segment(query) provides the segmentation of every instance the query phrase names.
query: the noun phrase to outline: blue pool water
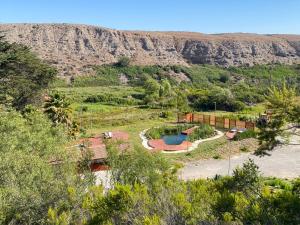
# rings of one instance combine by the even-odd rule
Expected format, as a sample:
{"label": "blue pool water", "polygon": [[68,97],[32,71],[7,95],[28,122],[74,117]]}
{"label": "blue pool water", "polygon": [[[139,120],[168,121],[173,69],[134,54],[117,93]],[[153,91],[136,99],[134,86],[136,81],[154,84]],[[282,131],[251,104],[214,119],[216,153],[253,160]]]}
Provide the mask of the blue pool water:
{"label": "blue pool water", "polygon": [[181,134],[177,134],[179,135],[166,135],[162,137],[163,141],[166,143],[164,144],[173,145],[178,145],[180,144],[187,139],[187,135]]}

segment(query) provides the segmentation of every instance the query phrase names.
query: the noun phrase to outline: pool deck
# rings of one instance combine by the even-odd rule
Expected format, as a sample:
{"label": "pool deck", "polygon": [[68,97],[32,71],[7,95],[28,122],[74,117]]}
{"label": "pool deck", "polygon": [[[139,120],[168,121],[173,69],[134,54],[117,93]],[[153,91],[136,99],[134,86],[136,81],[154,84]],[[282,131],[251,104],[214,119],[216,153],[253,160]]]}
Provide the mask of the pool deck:
{"label": "pool deck", "polygon": [[148,145],[154,149],[152,150],[156,150],[173,151],[177,151],[188,150],[192,145],[192,143],[188,141],[183,141],[181,144],[177,145],[169,145],[165,143],[163,139],[153,139],[148,141]]}

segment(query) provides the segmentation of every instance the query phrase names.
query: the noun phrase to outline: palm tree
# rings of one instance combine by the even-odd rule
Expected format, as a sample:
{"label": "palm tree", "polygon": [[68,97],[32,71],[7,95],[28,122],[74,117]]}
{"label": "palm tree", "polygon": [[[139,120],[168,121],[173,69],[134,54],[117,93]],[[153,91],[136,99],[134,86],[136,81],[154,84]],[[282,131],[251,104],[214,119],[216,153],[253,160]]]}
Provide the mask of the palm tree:
{"label": "palm tree", "polygon": [[56,125],[60,124],[64,124],[68,127],[72,124],[71,117],[71,113],[70,104],[66,99],[64,95],[60,95],[59,93],[55,93],[46,97],[44,105],[44,113],[48,115],[49,119]]}

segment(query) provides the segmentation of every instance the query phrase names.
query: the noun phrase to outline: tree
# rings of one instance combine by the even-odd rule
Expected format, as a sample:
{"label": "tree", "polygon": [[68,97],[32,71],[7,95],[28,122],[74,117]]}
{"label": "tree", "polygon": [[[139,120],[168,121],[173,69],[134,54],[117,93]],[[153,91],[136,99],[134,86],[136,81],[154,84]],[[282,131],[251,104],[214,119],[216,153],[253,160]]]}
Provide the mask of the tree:
{"label": "tree", "polygon": [[221,74],[219,80],[224,83],[227,83],[225,82],[229,81],[230,78],[228,74]]}
{"label": "tree", "polygon": [[0,100],[2,104],[11,103],[12,106],[19,110],[24,108],[27,104],[31,103],[35,103],[41,95],[38,95],[42,90],[48,87],[49,83],[54,79],[56,74],[56,70],[42,62],[36,55],[31,52],[29,48],[22,45],[16,44],[10,44],[1,38],[0,39]]}
{"label": "tree", "polygon": [[[288,136],[292,134],[297,135],[297,130],[294,129],[299,126],[300,120],[300,106],[295,99],[296,93],[294,88],[287,88],[285,84],[280,88],[274,87],[269,90],[269,94],[266,98],[268,102],[267,106],[267,110],[272,113],[269,119],[262,118],[258,120],[257,125],[260,130],[258,134],[258,138],[260,142],[260,146],[255,154],[262,155],[268,154],[268,151],[272,151],[274,148],[280,144],[284,144],[283,139],[287,139]],[[288,143],[287,141],[284,143]]]}
{"label": "tree", "polygon": [[189,106],[188,102],[187,95],[185,92],[185,90],[179,89],[177,90],[176,91],[176,105],[178,112],[187,112],[189,110]]}
{"label": "tree", "polygon": [[163,91],[162,96],[166,96],[168,97],[172,95],[172,88],[170,83],[167,79],[163,79],[161,86]]}
{"label": "tree", "polygon": [[144,100],[146,104],[153,104],[153,105],[158,102],[159,96],[159,92],[161,88],[160,84],[155,80],[151,78],[149,78],[145,81],[144,85],[145,91],[145,96]]}
{"label": "tree", "polygon": [[112,143],[107,143],[108,157],[108,163],[111,168],[111,180],[112,186],[114,183],[127,184],[144,183],[149,185],[153,184],[158,180],[162,178],[162,176],[171,173],[173,173],[168,163],[161,155],[157,154],[152,154],[142,149],[135,147],[132,151],[120,153],[118,150],[119,146]]}
{"label": "tree", "polygon": [[69,126],[71,125],[71,114],[70,103],[66,98],[66,97],[58,93],[54,93],[46,97],[45,102],[43,107],[44,109],[44,113],[48,115],[49,118],[55,125],[62,124]]}
{"label": "tree", "polygon": [[0,224],[44,224],[47,217],[47,212],[49,207],[54,208],[64,204],[64,208],[69,207],[69,196],[66,190],[70,187],[76,188],[78,181],[75,168],[76,154],[72,153],[64,148],[66,138],[60,127],[53,127],[46,117],[38,111],[32,111],[25,114],[23,118],[19,113],[12,111],[7,112],[3,110],[0,117],[0,135],[3,141],[0,142],[0,195],[1,199],[0,210]]}

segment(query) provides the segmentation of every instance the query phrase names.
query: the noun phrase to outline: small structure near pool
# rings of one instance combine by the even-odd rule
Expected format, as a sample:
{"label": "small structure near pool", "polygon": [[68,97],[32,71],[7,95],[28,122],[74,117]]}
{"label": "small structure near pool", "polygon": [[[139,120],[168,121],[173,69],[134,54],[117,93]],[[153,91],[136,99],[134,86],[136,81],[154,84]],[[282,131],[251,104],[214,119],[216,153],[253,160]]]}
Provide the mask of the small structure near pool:
{"label": "small structure near pool", "polygon": [[[108,157],[105,144],[104,144],[103,140],[104,136],[98,135],[93,137],[82,139],[80,141],[79,147],[83,146],[84,151],[88,150],[92,152],[91,162],[90,163],[90,167],[92,171],[106,170],[109,168],[106,164],[107,157]],[[124,143],[119,144],[119,148],[121,152],[127,149],[129,145],[127,141],[128,141],[129,137],[128,133],[121,131],[113,131],[115,132],[110,132],[111,140],[119,141],[123,141]]]}
{"label": "small structure near pool", "polygon": [[238,133],[242,133],[248,130],[245,128],[237,129],[239,128],[234,128],[230,129],[227,133],[226,131],[225,137],[226,136],[228,140],[233,140]]}

